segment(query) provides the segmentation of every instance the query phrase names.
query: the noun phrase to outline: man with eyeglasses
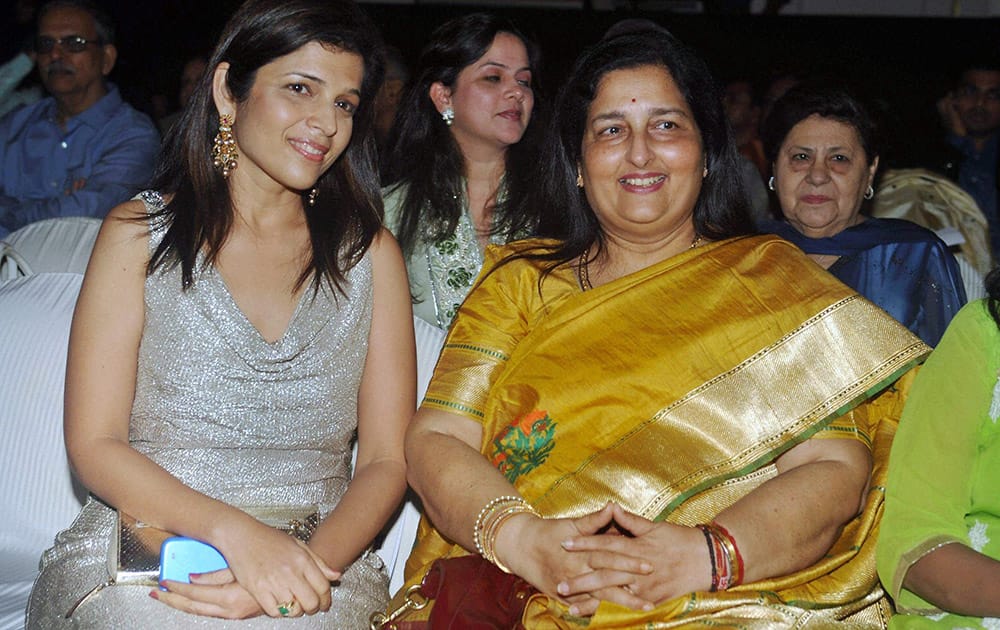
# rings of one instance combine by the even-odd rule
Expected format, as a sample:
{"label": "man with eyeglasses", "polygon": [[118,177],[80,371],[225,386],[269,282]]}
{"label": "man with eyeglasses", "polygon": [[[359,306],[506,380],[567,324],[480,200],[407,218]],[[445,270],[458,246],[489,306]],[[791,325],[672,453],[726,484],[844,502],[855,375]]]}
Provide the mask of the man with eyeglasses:
{"label": "man with eyeglasses", "polygon": [[37,37],[34,44],[38,73],[50,97],[12,112],[0,120],[0,237],[29,223],[46,218],[65,216],[102,217],[115,205],[130,198],[150,177],[159,145],[159,136],[150,118],[123,102],[116,86],[105,81],[117,58],[113,26],[106,13],[88,0],[52,0],[39,9]]}
{"label": "man with eyeglasses", "polygon": [[988,221],[994,260],[1000,259],[1000,216],[998,212],[998,149],[1000,145],[1000,61],[989,61],[969,66],[963,71],[957,88],[938,104],[948,133],[948,142],[958,151],[961,158],[958,168],[958,184],[974,198]]}

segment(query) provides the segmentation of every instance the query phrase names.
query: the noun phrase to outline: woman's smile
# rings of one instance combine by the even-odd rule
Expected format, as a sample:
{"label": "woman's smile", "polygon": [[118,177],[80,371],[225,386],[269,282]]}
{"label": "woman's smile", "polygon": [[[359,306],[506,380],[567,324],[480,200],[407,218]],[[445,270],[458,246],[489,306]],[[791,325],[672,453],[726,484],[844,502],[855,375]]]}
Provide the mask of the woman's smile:
{"label": "woman's smile", "polygon": [[660,189],[666,180],[666,175],[662,174],[628,174],[618,180],[622,187],[630,192],[637,193],[649,193],[654,192]]}
{"label": "woman's smile", "polygon": [[315,162],[322,163],[329,150],[329,145],[322,144],[306,139],[294,138],[289,140],[289,144],[304,157],[308,160]]}

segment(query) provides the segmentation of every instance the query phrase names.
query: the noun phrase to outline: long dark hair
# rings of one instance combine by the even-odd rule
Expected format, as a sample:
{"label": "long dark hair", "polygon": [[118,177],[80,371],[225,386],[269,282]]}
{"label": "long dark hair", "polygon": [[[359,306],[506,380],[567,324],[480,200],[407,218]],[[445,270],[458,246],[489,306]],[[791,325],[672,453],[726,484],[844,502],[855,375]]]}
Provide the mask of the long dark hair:
{"label": "long dark hair", "polygon": [[[403,251],[408,255],[419,240],[436,241],[453,233],[463,210],[465,160],[458,145],[429,97],[431,85],[438,82],[450,87],[454,85],[459,73],[486,53],[499,33],[508,33],[520,39],[525,46],[533,74],[538,72],[539,56],[537,46],[522,34],[512,22],[490,14],[476,13],[450,20],[435,29],[420,56],[418,66],[405,91],[390,136],[393,140],[388,150],[385,179],[392,186],[406,186],[401,209],[401,221],[396,234]],[[509,148],[506,155],[505,187],[506,193],[493,210],[493,233],[512,237],[529,231],[534,227],[536,214],[527,199],[532,186],[532,170],[537,164],[533,156],[538,146],[534,130],[539,128],[538,92],[535,91],[535,108],[521,141]]]}
{"label": "long dark hair", "polygon": [[996,267],[985,277],[985,286],[987,294],[987,305],[989,313],[996,323],[1000,328],[1000,267]]}
{"label": "long dark hair", "polygon": [[314,41],[360,55],[364,65],[360,104],[354,115],[352,137],[345,151],[314,185],[318,192],[314,205],[303,203],[312,247],[312,258],[296,282],[295,291],[312,276],[315,290],[324,279],[333,287],[340,288],[346,272],[362,258],[381,226],[382,207],[378,184],[373,126],[373,101],[382,77],[381,45],[373,25],[351,0],[247,0],[230,19],[208,63],[208,68],[174,129],[178,131],[167,138],[151,186],[174,197],[156,219],[168,229],[146,267],[148,275],[164,266],[181,265],[183,288],[191,287],[199,253],[203,253],[206,266],[214,263],[230,231],[235,212],[226,179],[212,166],[211,145],[218,128],[219,115],[212,96],[212,74],[219,63],[228,62],[227,87],[238,102],[247,100],[259,68]]}
{"label": "long dark hair", "polygon": [[555,238],[561,243],[547,253],[528,256],[556,263],[550,269],[584,254],[596,243],[598,253],[604,248],[604,233],[583,191],[576,186],[577,166],[582,159],[581,143],[590,105],[594,99],[601,79],[611,71],[656,65],[668,71],[691,109],[700,132],[708,171],[694,209],[693,218],[695,229],[700,236],[713,240],[754,233],[737,163],[737,156],[726,120],[720,91],[705,62],[693,51],[664,30],[651,28],[645,31],[631,32],[602,40],[582,54],[560,92],[553,110],[553,117],[544,144],[546,153],[540,161],[542,219],[538,231],[540,236]]}

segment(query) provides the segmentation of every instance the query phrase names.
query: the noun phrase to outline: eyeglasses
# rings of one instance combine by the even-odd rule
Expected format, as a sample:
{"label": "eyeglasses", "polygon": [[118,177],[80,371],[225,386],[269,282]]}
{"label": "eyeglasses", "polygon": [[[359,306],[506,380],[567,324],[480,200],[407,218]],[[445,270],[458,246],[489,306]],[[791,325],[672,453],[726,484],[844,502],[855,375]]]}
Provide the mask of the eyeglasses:
{"label": "eyeglasses", "polygon": [[35,52],[39,54],[44,54],[51,53],[57,44],[65,51],[73,53],[83,52],[89,44],[101,45],[102,41],[98,38],[89,40],[77,35],[72,35],[57,39],[46,36],[40,36],[36,38],[34,46]]}

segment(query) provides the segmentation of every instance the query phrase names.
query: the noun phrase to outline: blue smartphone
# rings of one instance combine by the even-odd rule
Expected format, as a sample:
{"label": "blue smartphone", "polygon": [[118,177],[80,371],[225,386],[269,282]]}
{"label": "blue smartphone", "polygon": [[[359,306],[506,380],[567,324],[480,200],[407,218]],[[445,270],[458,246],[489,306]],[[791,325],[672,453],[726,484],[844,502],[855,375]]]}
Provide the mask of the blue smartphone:
{"label": "blue smartphone", "polygon": [[189,575],[193,573],[205,573],[223,569],[228,567],[228,563],[219,551],[209,544],[187,537],[172,537],[167,539],[162,543],[160,553],[160,568],[159,581],[170,580],[179,582],[190,583]]}

